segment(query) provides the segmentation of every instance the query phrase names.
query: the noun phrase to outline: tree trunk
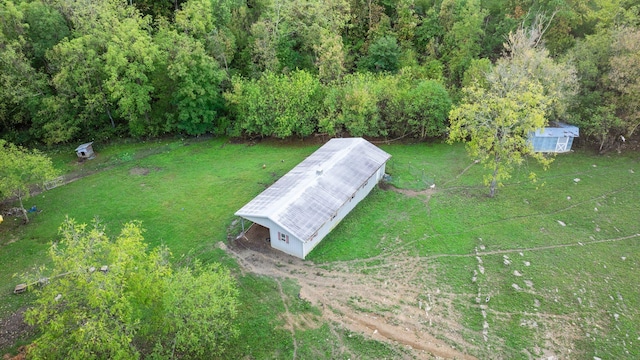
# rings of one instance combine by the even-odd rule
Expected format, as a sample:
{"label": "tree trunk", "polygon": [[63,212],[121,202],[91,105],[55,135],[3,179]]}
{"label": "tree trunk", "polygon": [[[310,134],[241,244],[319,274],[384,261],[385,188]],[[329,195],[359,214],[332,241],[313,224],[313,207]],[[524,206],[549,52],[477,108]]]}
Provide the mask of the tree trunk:
{"label": "tree trunk", "polygon": [[494,160],[494,170],[492,176],[492,180],[490,184],[490,193],[489,195],[492,199],[495,195],[495,194],[497,187],[497,178],[499,167],[499,163],[500,159],[501,158],[497,157]]}
{"label": "tree trunk", "polygon": [[19,189],[18,193],[18,197],[21,211],[22,211],[25,223],[26,225],[29,221],[29,219],[27,213],[27,212],[24,207],[22,199],[22,193]]}
{"label": "tree trunk", "polygon": [[640,122],[630,127],[629,131],[627,133],[627,138],[631,138],[634,133],[640,126]]}
{"label": "tree trunk", "polygon": [[114,120],[111,114],[110,110],[108,106],[106,106],[106,111],[110,120],[112,128],[115,128],[115,125]]}

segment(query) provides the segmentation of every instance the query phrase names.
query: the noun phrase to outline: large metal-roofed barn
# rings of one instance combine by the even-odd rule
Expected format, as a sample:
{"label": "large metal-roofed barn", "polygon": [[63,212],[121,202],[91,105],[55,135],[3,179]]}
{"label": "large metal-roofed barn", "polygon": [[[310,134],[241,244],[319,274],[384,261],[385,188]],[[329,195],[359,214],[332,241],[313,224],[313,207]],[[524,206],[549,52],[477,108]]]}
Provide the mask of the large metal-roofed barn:
{"label": "large metal-roofed barn", "polygon": [[574,126],[559,122],[552,122],[546,127],[535,131],[530,134],[529,139],[533,146],[535,152],[551,152],[558,153],[567,152],[571,150],[574,137],[579,137],[579,127]]}
{"label": "large metal-roofed barn", "polygon": [[390,155],[362,138],[337,138],[329,141],[234,214],[269,229],[271,247],[303,259],[375,186],[385,174],[385,165]]}

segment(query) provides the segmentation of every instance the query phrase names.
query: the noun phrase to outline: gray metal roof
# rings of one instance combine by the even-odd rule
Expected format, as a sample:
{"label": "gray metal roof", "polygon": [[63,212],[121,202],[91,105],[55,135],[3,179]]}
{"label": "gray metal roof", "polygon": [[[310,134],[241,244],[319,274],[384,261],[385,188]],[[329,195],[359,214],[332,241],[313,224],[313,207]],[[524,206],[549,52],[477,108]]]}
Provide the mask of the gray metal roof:
{"label": "gray metal roof", "polygon": [[88,142],[90,143],[86,143],[78,146],[75,150],[76,152],[79,151],[85,150],[87,148],[93,144],[93,142]]}
{"label": "gray metal roof", "polygon": [[535,137],[579,137],[579,129],[578,127],[559,122],[549,123],[549,126],[535,131]]}
{"label": "gray metal roof", "polygon": [[312,235],[334,216],[339,208],[350,199],[357,191],[391,156],[362,138],[337,138],[329,141],[234,214],[243,217],[257,217],[268,218],[303,241],[309,241]]}

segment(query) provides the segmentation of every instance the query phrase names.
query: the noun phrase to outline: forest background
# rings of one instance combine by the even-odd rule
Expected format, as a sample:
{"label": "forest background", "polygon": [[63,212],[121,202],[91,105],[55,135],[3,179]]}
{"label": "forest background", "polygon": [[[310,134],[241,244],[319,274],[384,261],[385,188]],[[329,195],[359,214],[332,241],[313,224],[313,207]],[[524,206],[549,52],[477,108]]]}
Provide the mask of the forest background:
{"label": "forest background", "polygon": [[391,138],[410,137],[420,139],[446,136],[449,110],[462,99],[463,88],[479,81],[506,52],[504,44],[509,33],[542,19],[544,33],[541,43],[556,63],[572,68],[579,81],[579,91],[565,100],[567,111],[558,118],[549,113],[547,120],[559,120],[580,126],[582,135],[605,150],[618,140],[632,135],[640,122],[640,6],[638,0],[324,0],[187,0],[128,0],[1,0],[0,5],[0,135],[9,142],[26,145],[50,145],[74,141],[107,140],[119,137],[154,137],[168,134],[295,137],[305,137],[314,133]]}

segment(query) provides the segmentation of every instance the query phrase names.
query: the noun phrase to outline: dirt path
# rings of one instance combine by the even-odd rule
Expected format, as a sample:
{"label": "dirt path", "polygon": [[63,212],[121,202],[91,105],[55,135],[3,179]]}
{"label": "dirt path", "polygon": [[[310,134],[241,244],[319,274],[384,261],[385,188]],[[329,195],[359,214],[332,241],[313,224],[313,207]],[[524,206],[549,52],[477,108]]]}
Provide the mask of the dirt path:
{"label": "dirt path", "polygon": [[[344,262],[333,265],[329,268],[298,259],[271,249],[253,249],[232,244],[229,248],[220,242],[221,247],[238,260],[245,271],[274,278],[280,284],[280,279],[287,278],[294,279],[301,286],[300,297],[319,307],[328,323],[338,325],[373,339],[404,347],[410,350],[410,358],[431,359],[435,357],[449,359],[474,359],[474,357],[454,348],[451,344],[463,349],[472,349],[476,346],[467,342],[459,333],[463,329],[453,316],[452,301],[455,295],[443,293],[436,286],[431,266],[425,259],[390,255],[381,263],[371,267],[362,266],[362,261]],[[286,325],[294,335],[295,324],[301,322],[286,310],[285,319],[290,323]],[[354,273],[354,268],[361,268]],[[294,350],[296,345],[294,337]]]}

